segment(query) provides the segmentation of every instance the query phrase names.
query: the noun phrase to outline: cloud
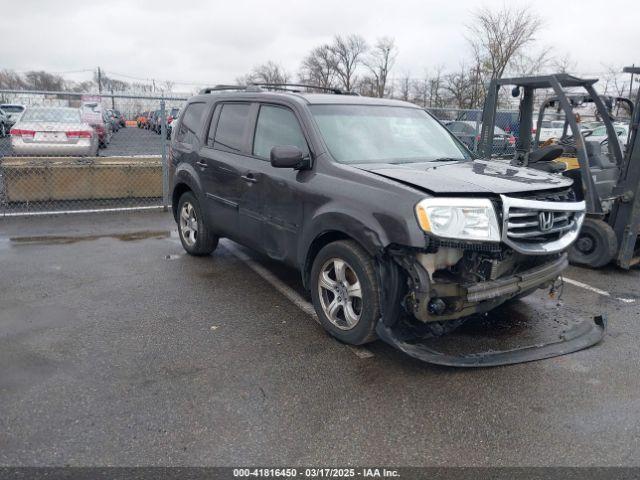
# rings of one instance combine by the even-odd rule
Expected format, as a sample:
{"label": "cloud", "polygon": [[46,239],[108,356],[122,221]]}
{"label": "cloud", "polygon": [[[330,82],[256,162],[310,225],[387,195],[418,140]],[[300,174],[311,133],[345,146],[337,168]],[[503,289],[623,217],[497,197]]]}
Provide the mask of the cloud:
{"label": "cloud", "polygon": [[[0,9],[4,12],[3,37],[11,40],[0,43],[0,55],[4,67],[19,70],[44,69],[56,72],[102,67],[106,71],[138,77],[189,82],[229,82],[266,60],[279,62],[292,73],[296,72],[302,58],[313,46],[329,41],[336,34],[359,33],[372,42],[379,36],[394,36],[400,50],[395,75],[410,73],[416,76],[439,65],[455,69],[470,54],[464,36],[464,26],[471,22],[471,12],[479,4],[472,0],[459,0],[455,2],[357,0],[349,2],[330,0],[319,2],[286,0],[275,2],[240,0],[229,2],[197,0],[180,2],[161,0],[152,3],[120,0],[107,2],[65,1],[64,6],[54,1],[23,1],[18,4],[8,1]],[[633,20],[640,12],[640,4],[632,1],[612,0],[607,3],[606,11],[627,13],[613,16],[610,21],[596,23],[590,11],[602,9],[601,1],[562,1],[540,0],[535,6],[545,19],[545,27],[539,36],[539,44],[552,46],[559,57],[569,53],[581,72],[600,72],[603,64],[621,65],[640,62],[636,52],[638,32]],[[501,8],[502,0],[485,2],[494,8]]]}

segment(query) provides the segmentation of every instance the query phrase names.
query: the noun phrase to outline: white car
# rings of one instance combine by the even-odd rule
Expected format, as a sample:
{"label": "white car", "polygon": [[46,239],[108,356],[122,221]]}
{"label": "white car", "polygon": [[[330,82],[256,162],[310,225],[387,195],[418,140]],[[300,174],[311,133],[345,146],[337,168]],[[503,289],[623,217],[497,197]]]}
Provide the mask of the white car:
{"label": "white car", "polygon": [[[541,143],[543,143],[550,139],[560,139],[562,136],[565,124],[564,120],[550,120],[543,120],[540,130],[539,141]],[[568,131],[570,132],[570,128]]]}
{"label": "white car", "polygon": [[40,156],[96,156],[98,151],[98,135],[89,124],[82,121],[80,109],[60,107],[28,107],[10,131],[13,154],[19,155]]}

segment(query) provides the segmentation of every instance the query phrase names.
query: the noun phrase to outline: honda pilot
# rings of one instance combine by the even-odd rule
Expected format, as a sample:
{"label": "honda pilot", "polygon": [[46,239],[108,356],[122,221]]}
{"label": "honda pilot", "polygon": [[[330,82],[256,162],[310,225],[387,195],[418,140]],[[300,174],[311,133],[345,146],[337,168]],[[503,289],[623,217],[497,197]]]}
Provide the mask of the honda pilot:
{"label": "honda pilot", "polygon": [[223,236],[298,269],[323,327],[336,338],[350,344],[363,344],[379,337],[397,346],[406,343],[410,335],[438,334],[452,329],[468,316],[489,311],[512,299],[522,297],[539,288],[551,287],[567,266],[567,247],[577,238],[584,216],[585,202],[576,200],[568,178],[489,159],[478,159],[432,115],[411,103],[330,92],[272,91],[261,86],[207,88],[186,103],[174,128],[169,155],[169,169],[173,211],[184,250],[194,256],[210,255]]}

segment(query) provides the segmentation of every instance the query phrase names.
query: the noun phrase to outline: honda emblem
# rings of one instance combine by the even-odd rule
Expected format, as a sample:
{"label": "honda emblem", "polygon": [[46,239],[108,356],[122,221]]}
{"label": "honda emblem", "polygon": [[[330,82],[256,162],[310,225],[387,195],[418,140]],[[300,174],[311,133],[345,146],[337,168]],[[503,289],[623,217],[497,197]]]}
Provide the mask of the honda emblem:
{"label": "honda emblem", "polygon": [[554,219],[554,212],[540,211],[538,217],[540,231],[545,232],[549,231],[553,227]]}

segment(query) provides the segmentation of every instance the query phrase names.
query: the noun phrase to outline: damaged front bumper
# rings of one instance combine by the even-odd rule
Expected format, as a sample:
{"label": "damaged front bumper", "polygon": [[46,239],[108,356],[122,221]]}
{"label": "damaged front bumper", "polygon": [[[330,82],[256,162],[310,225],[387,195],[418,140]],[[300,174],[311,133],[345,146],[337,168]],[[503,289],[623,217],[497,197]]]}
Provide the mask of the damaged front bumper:
{"label": "damaged front bumper", "polygon": [[605,316],[596,316],[591,320],[587,320],[564,331],[553,341],[500,351],[496,350],[455,355],[449,354],[430,347],[407,331],[397,328],[386,326],[383,322],[379,322],[376,329],[379,338],[410,356],[429,363],[446,366],[459,367],[489,367],[514,364],[534,361],[564,355],[588,348],[600,342],[605,334],[607,322]]}

